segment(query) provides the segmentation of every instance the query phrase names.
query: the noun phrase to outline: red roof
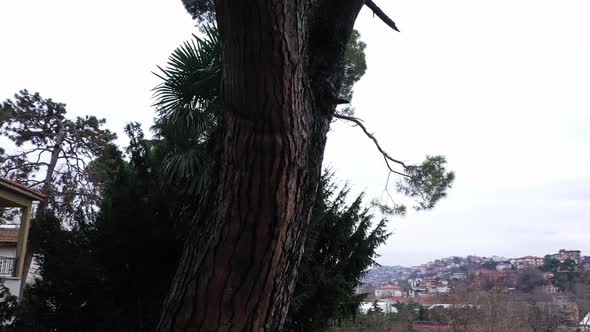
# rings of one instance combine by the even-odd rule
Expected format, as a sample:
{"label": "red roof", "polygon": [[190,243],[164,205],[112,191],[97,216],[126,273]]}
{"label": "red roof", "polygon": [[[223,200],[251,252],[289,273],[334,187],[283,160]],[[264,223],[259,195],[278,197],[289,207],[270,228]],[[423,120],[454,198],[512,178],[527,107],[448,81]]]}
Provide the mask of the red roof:
{"label": "red roof", "polygon": [[18,240],[18,236],[19,230],[18,228],[0,228],[0,245],[7,244],[16,244]]}
{"label": "red roof", "polygon": [[25,191],[36,196],[38,196],[43,199],[47,198],[47,195],[22,184],[18,182],[4,178],[0,178],[0,184],[3,183],[17,187],[20,189]]}
{"label": "red roof", "polygon": [[401,289],[401,287],[392,285],[385,285],[378,287],[378,289]]}
{"label": "red roof", "polygon": [[542,259],[541,257],[533,256],[523,256],[525,257],[515,258],[518,259]]}
{"label": "red roof", "polygon": [[435,300],[430,297],[391,297],[390,300],[400,302],[406,303],[407,302],[413,302],[418,303],[422,305],[430,305],[435,304]]}

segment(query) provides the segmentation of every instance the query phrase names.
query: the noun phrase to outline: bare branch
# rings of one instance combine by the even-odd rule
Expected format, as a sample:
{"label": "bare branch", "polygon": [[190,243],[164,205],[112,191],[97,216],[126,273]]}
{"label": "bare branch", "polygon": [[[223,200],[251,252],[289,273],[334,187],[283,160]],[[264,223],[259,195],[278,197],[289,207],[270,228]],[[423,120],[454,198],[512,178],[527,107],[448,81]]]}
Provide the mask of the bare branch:
{"label": "bare branch", "polygon": [[25,180],[25,181],[29,187],[33,187],[44,183],[44,180],[39,180],[27,179],[29,180]]}
{"label": "bare branch", "polygon": [[365,0],[365,5],[371,9],[375,15],[391,28],[396,31],[399,32],[399,30],[396,26],[395,22],[386,14],[371,0]]}
{"label": "bare branch", "polygon": [[367,136],[372,140],[379,151],[383,156],[386,164],[389,170],[393,173],[406,177],[411,177],[408,175],[395,170],[391,167],[390,162],[396,163],[406,168],[408,167],[405,164],[405,163],[390,156],[380,145],[378,141],[373,134],[369,133],[367,129],[364,125],[361,120],[355,117],[343,115],[342,114],[334,113],[333,117],[353,122],[362,129],[366,136]]}

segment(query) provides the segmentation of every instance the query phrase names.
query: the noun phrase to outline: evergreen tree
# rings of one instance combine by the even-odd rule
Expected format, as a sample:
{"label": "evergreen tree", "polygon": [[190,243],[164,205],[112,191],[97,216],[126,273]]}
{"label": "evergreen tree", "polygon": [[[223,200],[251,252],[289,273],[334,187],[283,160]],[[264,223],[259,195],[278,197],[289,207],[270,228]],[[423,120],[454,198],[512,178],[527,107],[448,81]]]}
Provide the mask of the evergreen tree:
{"label": "evergreen tree", "polygon": [[[193,228],[172,286],[158,330],[219,330],[228,325],[237,330],[280,330],[284,323],[304,246],[307,227],[321,175],[323,156],[331,121],[336,118],[354,122],[375,142],[387,163],[391,173],[403,174],[399,190],[418,200],[417,209],[429,209],[443,197],[454,177],[444,169],[444,157],[428,158],[422,165],[412,166],[393,158],[382,149],[360,120],[337,111],[336,106],[347,101],[339,99],[344,73],[344,57],[357,15],[365,4],[391,28],[397,30],[395,23],[371,0],[338,1],[334,0],[269,1],[185,0],[185,4],[195,18],[214,17],[218,25],[223,58],[222,65],[220,126],[212,145],[211,161],[206,164],[201,195],[195,210]],[[216,278],[219,270],[226,271],[225,278]]]}
{"label": "evergreen tree", "polygon": [[[91,171],[101,182],[103,200],[96,221],[90,224],[79,222],[76,227],[67,230],[53,215],[39,224],[41,228],[37,232],[43,240],[38,254],[40,279],[27,290],[20,310],[18,322],[23,329],[30,331],[48,331],[54,329],[62,331],[151,331],[155,329],[160,310],[179,258],[188,225],[184,211],[176,205],[185,198],[183,191],[169,184],[162,175],[162,160],[165,153],[166,142],[145,140],[138,126],[130,125],[126,130],[132,141],[127,151],[129,161],[123,160],[121,152],[109,150],[90,165]],[[322,331],[336,320],[353,317],[362,298],[353,293],[365,269],[374,263],[376,248],[386,240],[385,219],[373,226],[371,212],[363,207],[361,195],[347,205],[348,188],[338,190],[332,181],[332,175],[327,174],[322,179],[320,190],[312,215],[311,236],[307,239],[301,274],[289,315],[290,329],[298,331]]]}
{"label": "evergreen tree", "polygon": [[34,226],[35,232],[39,236],[38,250],[35,256],[39,266],[36,273],[39,277],[32,285],[27,287],[19,304],[16,325],[18,331],[44,332],[55,331],[95,331],[104,323],[109,321],[111,317],[107,308],[115,307],[113,302],[108,303],[107,289],[104,288],[100,276],[100,268],[92,256],[93,248],[83,223],[77,223],[73,228],[65,228],[64,223],[47,209]]}
{"label": "evergreen tree", "polygon": [[550,255],[548,255],[544,257],[543,265],[540,269],[547,272],[556,272],[560,265],[560,263],[559,259],[555,258]]}
{"label": "evergreen tree", "polygon": [[[207,184],[214,178],[209,171],[218,169],[213,166],[220,152],[218,142],[226,126],[221,92],[222,77],[221,39],[216,29],[205,25],[205,38],[192,43],[187,42],[173,53],[167,67],[161,70],[160,77],[164,80],[156,89],[158,116],[155,128],[159,135],[167,142],[171,144],[165,163],[164,169],[168,176],[176,185],[187,189],[187,192],[199,197],[199,202],[192,209],[202,221],[195,223],[192,234],[207,234],[206,228],[211,225],[209,219],[203,216],[210,212],[199,206],[206,197]],[[419,166],[406,166],[407,175],[398,188],[406,195],[419,198],[417,209],[433,208],[435,202],[444,196],[444,191],[453,179],[452,173],[447,173],[444,167],[445,160],[441,157],[431,157]],[[343,80],[334,99],[342,100],[350,99],[352,92],[352,86],[364,73],[366,69],[364,54],[365,44],[360,41],[359,34],[355,31],[348,41],[343,72]],[[333,311],[339,306],[327,300],[324,314],[322,310],[314,312],[313,324],[324,327],[327,322],[317,316],[334,317]],[[231,286],[236,289],[242,289],[244,284],[255,283],[262,279],[258,278]],[[340,112],[343,117],[351,118],[352,109],[347,109]],[[271,201],[271,199],[253,198],[249,205],[256,205],[258,201]],[[396,211],[403,211],[405,207],[396,207],[392,210],[382,205],[383,210]],[[169,304],[164,315],[171,310],[176,304]],[[197,257],[199,252],[193,252],[189,257]],[[188,248],[193,246],[195,239],[191,239]],[[179,301],[173,294],[170,301]],[[307,216],[302,216],[300,222],[304,223]],[[194,264],[185,261],[181,266]],[[174,288],[180,293],[183,286]],[[255,258],[249,257],[247,261],[254,262]],[[222,299],[216,296],[212,303]],[[239,158],[247,159],[247,154]],[[295,303],[299,303],[301,299],[295,299]],[[182,297],[188,294],[175,294]],[[233,188],[241,186],[234,183]],[[205,241],[206,235],[199,240]],[[323,295],[315,294],[319,299]],[[234,265],[227,270],[241,265]],[[310,226],[312,233],[314,226]]]}
{"label": "evergreen tree", "polygon": [[37,255],[40,278],[26,290],[18,315],[18,325],[27,331],[153,331],[159,315],[161,304],[182,248],[182,221],[175,213],[178,199],[174,188],[164,185],[159,174],[161,159],[158,148],[150,141],[145,140],[141,131],[137,125],[131,124],[126,129],[131,142],[127,152],[130,161],[125,161],[121,152],[113,147],[106,149],[104,154],[92,162],[89,167],[93,177],[102,185],[102,202],[95,221],[90,223],[80,220],[71,228],[65,228],[58,218],[49,214],[38,226],[37,233],[41,239]]}
{"label": "evergreen tree", "polygon": [[[102,127],[106,121],[90,115],[73,119],[66,117],[66,105],[52,100],[41,97],[38,93],[31,94],[26,90],[22,90],[14,96],[13,100],[8,99],[0,105],[0,136],[4,136],[13,143],[13,150],[9,152],[0,150],[0,177],[16,180],[45,193],[48,197],[38,205],[36,216],[32,221],[24,264],[23,275],[27,276],[32,260],[33,254],[37,252],[40,239],[36,231],[36,223],[47,208],[63,222],[70,224],[81,218],[92,214],[100,200],[99,191],[86,172],[86,163],[102,153],[104,148],[110,145],[117,136]],[[0,220],[15,218],[10,211],[0,211]]]}
{"label": "evergreen tree", "polygon": [[52,100],[41,97],[38,93],[31,94],[25,89],[14,95],[14,99],[8,99],[0,105],[0,111],[5,115],[0,123],[0,133],[13,143],[12,152],[0,154],[0,176],[18,181],[47,194],[48,198],[42,204],[64,219],[73,217],[81,211],[90,212],[89,208],[96,205],[99,200],[98,192],[86,175],[85,166],[93,158],[102,154],[104,147],[109,145],[117,136],[104,128],[105,120],[92,116],[87,116],[70,119],[66,117],[66,105]]}
{"label": "evergreen tree", "polygon": [[4,286],[2,280],[0,280],[0,327],[3,322],[8,321],[13,318],[16,310],[17,300],[15,296],[11,294],[8,288]]}
{"label": "evergreen tree", "polygon": [[313,209],[303,258],[299,270],[298,278],[288,315],[286,329],[296,331],[324,331],[334,322],[355,317],[363,297],[355,294],[355,288],[362,284],[360,280],[367,268],[375,264],[376,250],[390,236],[385,232],[386,220],[381,220],[375,227],[371,227],[373,216],[368,209],[362,207],[362,195],[357,197],[350,205],[346,203],[349,192],[347,186],[339,192],[333,183],[331,174],[327,173],[322,177],[318,196]]}

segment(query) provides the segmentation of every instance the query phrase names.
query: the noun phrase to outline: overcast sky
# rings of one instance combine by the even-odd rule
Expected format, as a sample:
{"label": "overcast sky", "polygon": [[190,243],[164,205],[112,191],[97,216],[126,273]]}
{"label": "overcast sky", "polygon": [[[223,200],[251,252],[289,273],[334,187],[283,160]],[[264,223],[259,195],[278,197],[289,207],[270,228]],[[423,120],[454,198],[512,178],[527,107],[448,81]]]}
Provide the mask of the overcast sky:
{"label": "overcast sky", "polygon": [[[458,177],[449,195],[432,211],[408,214],[405,218],[391,219],[389,226],[393,234],[381,250],[380,264],[416,265],[436,258],[454,255],[543,255],[564,248],[580,249],[590,256],[590,19],[590,1],[498,0],[494,1],[448,0],[399,1],[381,0],[376,2],[395,19],[402,33],[394,33],[364,8],[356,26],[367,45],[368,72],[356,86],[353,102],[356,112],[393,156],[411,162],[418,162],[428,154],[444,154]],[[68,104],[68,112],[74,115],[92,114],[107,118],[109,128],[120,133],[120,143],[125,144],[121,129],[128,121],[139,121],[148,127],[153,117],[151,89],[159,82],[151,71],[165,63],[170,52],[196,30],[179,0],[114,0],[96,1],[74,0],[2,0],[0,6],[0,99],[6,99],[23,87]],[[346,124],[335,124],[330,134],[325,161],[342,181],[349,181],[356,193],[365,191],[368,198],[382,198],[387,173],[381,157],[359,129]]]}

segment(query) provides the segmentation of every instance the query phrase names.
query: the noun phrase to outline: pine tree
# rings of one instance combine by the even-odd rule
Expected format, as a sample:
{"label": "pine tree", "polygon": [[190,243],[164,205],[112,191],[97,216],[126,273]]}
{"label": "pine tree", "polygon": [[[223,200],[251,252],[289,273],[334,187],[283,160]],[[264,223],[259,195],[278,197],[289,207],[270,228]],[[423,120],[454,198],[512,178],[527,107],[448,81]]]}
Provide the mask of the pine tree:
{"label": "pine tree", "polygon": [[[14,100],[8,99],[0,105],[0,111],[3,115],[0,122],[0,135],[7,137],[14,144],[12,152],[0,151],[0,177],[16,180],[45,193],[48,197],[37,206],[36,218],[32,219],[24,265],[23,275],[27,276],[32,260],[33,254],[37,252],[39,239],[36,229],[36,222],[48,208],[52,213],[58,215],[62,221],[71,224],[82,216],[92,214],[99,200],[98,189],[90,179],[85,169],[88,162],[101,153],[117,136],[103,128],[105,121],[94,116],[87,116],[70,119],[66,117],[66,104],[43,98],[37,93],[31,94],[25,89],[14,95]],[[5,214],[2,219],[13,218]]]}
{"label": "pine tree", "polygon": [[[308,222],[320,181],[321,163],[328,130],[332,119],[351,121],[362,129],[382,153],[390,171],[403,177],[398,186],[399,191],[418,200],[416,209],[429,209],[444,196],[455,176],[446,170],[443,156],[429,157],[419,166],[407,165],[386,153],[360,120],[346,113],[337,111],[336,106],[349,101],[340,98],[345,74],[345,53],[352,34],[352,24],[363,2],[332,3],[318,6],[310,5],[323,18],[306,27],[295,25],[294,12],[306,12],[294,3],[283,2],[280,17],[271,18],[276,12],[260,2],[257,6],[216,1],[219,34],[207,40],[185,45],[174,53],[167,68],[163,70],[164,83],[156,89],[157,104],[166,118],[160,125],[162,136],[181,132],[188,144],[182,152],[171,157],[172,178],[196,179],[198,191],[194,201],[194,224],[162,314],[160,331],[196,329],[217,330],[230,325],[236,329],[254,330],[258,329],[279,330],[286,319],[298,265],[302,256]],[[228,37],[237,30],[228,28],[238,16],[249,33]],[[265,31],[273,24],[259,25],[258,19],[281,24],[275,30]],[[297,37],[309,28],[317,32]],[[401,165],[404,172],[395,170],[391,164]],[[256,36],[270,36],[263,44]],[[216,278],[216,271],[224,271],[223,278]],[[224,51],[221,57],[215,57],[215,50]],[[197,11],[207,10],[196,2]],[[192,139],[183,135],[192,131]],[[192,165],[202,167],[197,173]],[[258,56],[244,58],[245,54]]]}

